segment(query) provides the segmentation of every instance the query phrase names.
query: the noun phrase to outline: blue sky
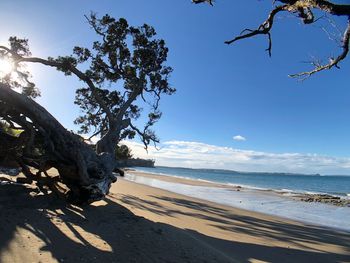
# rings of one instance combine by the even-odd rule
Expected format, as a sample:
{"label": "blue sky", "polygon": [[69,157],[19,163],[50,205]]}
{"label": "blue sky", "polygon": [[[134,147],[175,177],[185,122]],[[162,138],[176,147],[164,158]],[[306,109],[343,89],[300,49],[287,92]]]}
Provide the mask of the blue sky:
{"label": "blue sky", "polygon": [[[159,37],[164,38],[170,50],[168,64],[175,68],[170,83],[178,89],[175,95],[163,98],[161,105],[163,116],[155,128],[164,148],[175,147],[171,142],[195,142],[221,149],[225,147],[236,150],[270,154],[298,153],[302,156],[327,156],[345,161],[350,155],[350,95],[349,80],[350,58],[341,64],[341,69],[323,72],[303,82],[289,78],[288,74],[310,69],[307,63],[313,57],[326,58],[339,52],[339,44],[329,37],[339,38],[339,32],[332,26],[322,29],[328,21],[322,20],[314,25],[306,26],[290,14],[278,15],[273,31],[273,53],[270,59],[264,50],[267,46],[267,40],[263,37],[245,40],[230,46],[224,45],[224,41],[236,35],[244,28],[254,28],[265,19],[271,7],[271,1],[239,0],[233,1],[225,0],[217,1],[215,7],[191,4],[190,0],[172,1],[158,0],[78,1],[19,1],[0,1],[0,14],[4,22],[0,26],[0,42],[4,43],[9,36],[29,37],[33,55],[43,57],[70,54],[74,45],[90,46],[95,37],[83,17],[93,11],[101,15],[108,13],[115,17],[125,17],[131,25],[149,24],[155,27]],[[75,88],[82,85],[73,78],[66,78],[54,70],[36,66],[32,68],[35,80],[42,91],[42,97],[37,101],[44,106],[68,128],[76,130],[73,121],[80,111],[73,104]],[[350,173],[348,166],[336,163],[326,169],[308,166],[309,159],[305,158],[304,165],[299,167],[292,163],[281,167],[266,159],[266,166],[257,166],[254,158],[241,165],[232,163],[218,164],[222,168],[249,170],[265,170],[294,171],[338,173]],[[188,166],[192,165],[175,158],[170,165]],[[347,21],[338,19],[335,24],[343,30]],[[208,167],[208,161],[204,159],[195,166]],[[234,140],[233,136],[243,136],[245,140]],[[183,154],[184,159],[189,159],[186,150]],[[163,161],[159,164],[169,164]],[[350,1],[337,1],[345,3]]]}

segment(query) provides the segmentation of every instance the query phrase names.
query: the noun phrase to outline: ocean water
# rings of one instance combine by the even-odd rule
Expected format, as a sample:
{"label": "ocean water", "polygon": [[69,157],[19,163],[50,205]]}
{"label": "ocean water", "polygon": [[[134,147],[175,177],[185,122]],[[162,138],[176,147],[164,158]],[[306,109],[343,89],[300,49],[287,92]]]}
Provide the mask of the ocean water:
{"label": "ocean water", "polygon": [[346,176],[324,175],[326,176],[316,175],[286,174],[280,173],[245,173],[226,170],[202,169],[176,168],[170,167],[156,167],[154,168],[139,167],[135,168],[140,171],[157,174],[187,178],[198,180],[203,180],[228,184],[244,186],[250,188],[254,188],[301,193],[320,193],[341,196],[350,196],[350,176]]}
{"label": "ocean water", "polygon": [[216,186],[212,187],[206,186],[192,185],[163,181],[159,178],[152,178],[126,173],[125,179],[158,188],[184,195],[214,202],[221,204],[248,210],[282,217],[303,222],[307,224],[324,226],[343,230],[350,231],[350,207],[339,207],[327,204],[303,202],[277,193],[273,191],[258,191],[255,189],[268,189],[278,191],[286,188],[290,192],[303,192],[324,193],[340,195],[344,198],[350,198],[350,196],[346,196],[350,191],[349,189],[350,177],[338,176],[334,177],[328,176],[323,176],[275,174],[238,173],[230,171],[199,169],[175,168],[166,167],[148,168],[144,168],[138,167],[136,170],[155,174],[187,178],[245,186],[241,191],[237,191],[231,188]]}

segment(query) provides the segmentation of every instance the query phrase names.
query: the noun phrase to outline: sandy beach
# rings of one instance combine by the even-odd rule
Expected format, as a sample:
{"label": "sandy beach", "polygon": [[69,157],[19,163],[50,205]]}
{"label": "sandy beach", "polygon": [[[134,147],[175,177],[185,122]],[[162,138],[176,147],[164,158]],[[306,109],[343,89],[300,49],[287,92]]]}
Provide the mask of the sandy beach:
{"label": "sandy beach", "polygon": [[[301,223],[285,219],[217,204],[132,182],[119,178],[117,183],[113,185],[111,192],[105,201],[98,202],[84,209],[66,204],[52,195],[36,195],[32,187],[12,184],[1,185],[0,198],[0,262],[171,262],[350,262],[350,233]],[[0,176],[3,183],[8,177]]]}
{"label": "sandy beach", "polygon": [[350,92],[349,86],[350,56],[350,0],[293,0],[253,1],[189,0],[51,1],[24,1],[0,0],[0,14],[2,18],[0,45],[0,263],[335,263],[350,263]]}

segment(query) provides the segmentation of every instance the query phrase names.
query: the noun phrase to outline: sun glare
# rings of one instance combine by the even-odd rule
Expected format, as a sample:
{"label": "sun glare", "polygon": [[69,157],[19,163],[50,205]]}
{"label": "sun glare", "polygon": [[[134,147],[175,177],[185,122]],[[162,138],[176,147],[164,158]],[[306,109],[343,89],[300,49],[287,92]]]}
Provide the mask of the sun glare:
{"label": "sun glare", "polygon": [[13,69],[13,65],[9,60],[5,59],[0,59],[0,75],[6,75],[10,73]]}

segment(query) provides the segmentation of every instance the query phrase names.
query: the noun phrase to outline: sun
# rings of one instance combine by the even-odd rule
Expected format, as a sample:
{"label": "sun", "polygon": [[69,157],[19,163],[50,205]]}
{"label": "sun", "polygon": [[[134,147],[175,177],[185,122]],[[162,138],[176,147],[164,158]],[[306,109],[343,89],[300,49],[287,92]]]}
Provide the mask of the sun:
{"label": "sun", "polygon": [[13,69],[13,64],[8,59],[0,58],[0,75],[6,75],[10,73]]}

